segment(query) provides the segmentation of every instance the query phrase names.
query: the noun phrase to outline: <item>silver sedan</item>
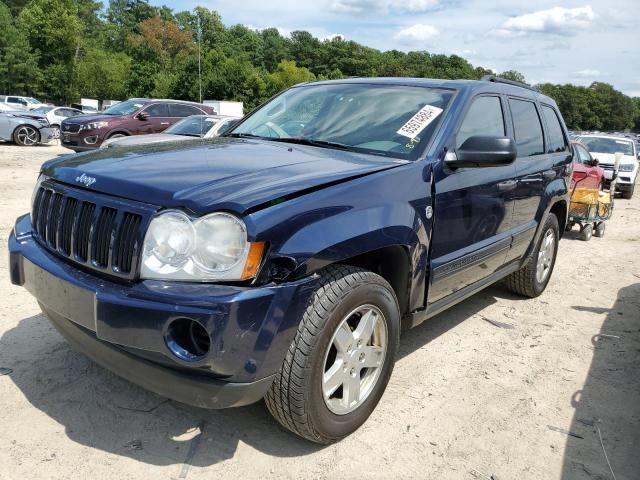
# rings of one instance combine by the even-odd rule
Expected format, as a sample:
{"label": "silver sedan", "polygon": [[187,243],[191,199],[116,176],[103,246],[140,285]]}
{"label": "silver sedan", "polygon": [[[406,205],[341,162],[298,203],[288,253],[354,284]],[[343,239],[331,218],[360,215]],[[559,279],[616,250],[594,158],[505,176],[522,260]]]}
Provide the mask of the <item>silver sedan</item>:
{"label": "silver sedan", "polygon": [[29,112],[0,113],[0,141],[5,141],[14,142],[21,146],[32,146],[34,145],[48,143],[55,139],[55,133],[46,118],[39,115],[30,115]]}

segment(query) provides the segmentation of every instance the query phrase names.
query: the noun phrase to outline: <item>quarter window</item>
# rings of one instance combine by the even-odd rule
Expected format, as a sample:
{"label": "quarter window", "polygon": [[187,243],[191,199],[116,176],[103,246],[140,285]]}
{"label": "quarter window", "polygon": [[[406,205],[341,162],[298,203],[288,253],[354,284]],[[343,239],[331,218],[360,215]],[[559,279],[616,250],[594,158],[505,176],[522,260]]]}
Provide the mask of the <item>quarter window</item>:
{"label": "quarter window", "polygon": [[483,96],[475,99],[468,111],[463,121],[456,138],[456,145],[458,149],[468,138],[474,136],[488,136],[501,137],[505,135],[505,130],[503,113],[500,98],[496,96]]}
{"label": "quarter window", "polygon": [[568,151],[568,145],[556,112],[550,107],[543,105],[542,109],[547,129],[547,135],[549,143],[547,147],[547,153],[556,153]]}
{"label": "quarter window", "polygon": [[515,139],[518,152],[518,157],[527,157],[537,155],[544,154],[544,143],[542,127],[535,103],[528,101],[516,99],[509,99],[509,103],[513,119],[515,134]]}

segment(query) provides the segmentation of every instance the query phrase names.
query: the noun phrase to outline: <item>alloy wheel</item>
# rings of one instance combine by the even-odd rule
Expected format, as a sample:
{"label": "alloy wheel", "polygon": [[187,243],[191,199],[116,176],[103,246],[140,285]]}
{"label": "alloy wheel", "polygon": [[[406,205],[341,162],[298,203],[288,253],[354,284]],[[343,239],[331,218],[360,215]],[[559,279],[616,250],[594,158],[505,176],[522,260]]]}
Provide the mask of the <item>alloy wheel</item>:
{"label": "alloy wheel", "polygon": [[357,409],[371,394],[381,374],[388,346],[387,328],[384,316],[380,309],[372,305],[363,305],[353,310],[342,320],[334,334],[325,357],[322,381],[322,391],[325,404],[330,411],[338,415],[345,415]]}

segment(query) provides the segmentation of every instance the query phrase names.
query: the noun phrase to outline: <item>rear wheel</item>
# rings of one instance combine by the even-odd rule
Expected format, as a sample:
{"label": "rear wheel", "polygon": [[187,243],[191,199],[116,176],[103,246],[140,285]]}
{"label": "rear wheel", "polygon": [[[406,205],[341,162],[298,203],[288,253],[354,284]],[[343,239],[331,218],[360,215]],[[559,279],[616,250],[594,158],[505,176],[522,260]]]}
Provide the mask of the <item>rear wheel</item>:
{"label": "rear wheel", "polygon": [[559,226],[557,218],[554,213],[549,213],[536,247],[524,266],[519,270],[506,277],[505,281],[507,288],[520,295],[533,298],[538,296],[545,290],[553,271],[557,254],[557,249],[559,237]]}
{"label": "rear wheel", "polygon": [[29,125],[22,125],[15,129],[13,136],[15,143],[21,146],[32,146],[38,144],[40,141],[40,133],[36,128]]}
{"label": "rear wheel", "polygon": [[60,130],[60,126],[58,125],[51,125],[52,132],[54,140],[55,139],[59,139],[61,131]]}
{"label": "rear wheel", "polygon": [[400,315],[394,291],[381,276],[365,270],[348,266],[334,266],[326,269],[322,274],[307,307],[280,371],[265,398],[266,405],[273,416],[287,429],[313,442],[327,444],[340,440],[353,432],[366,421],[382,396],[391,375],[399,342]]}

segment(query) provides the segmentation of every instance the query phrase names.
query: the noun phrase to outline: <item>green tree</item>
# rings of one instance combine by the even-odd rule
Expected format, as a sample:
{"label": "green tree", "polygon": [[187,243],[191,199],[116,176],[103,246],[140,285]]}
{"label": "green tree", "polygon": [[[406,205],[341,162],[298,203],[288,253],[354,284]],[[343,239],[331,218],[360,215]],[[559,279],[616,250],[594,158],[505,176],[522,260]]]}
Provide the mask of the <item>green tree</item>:
{"label": "green tree", "polygon": [[15,26],[14,20],[8,7],[0,2],[0,91],[31,95],[38,94],[37,89],[40,78],[40,73],[37,56],[32,51],[26,35]]}

